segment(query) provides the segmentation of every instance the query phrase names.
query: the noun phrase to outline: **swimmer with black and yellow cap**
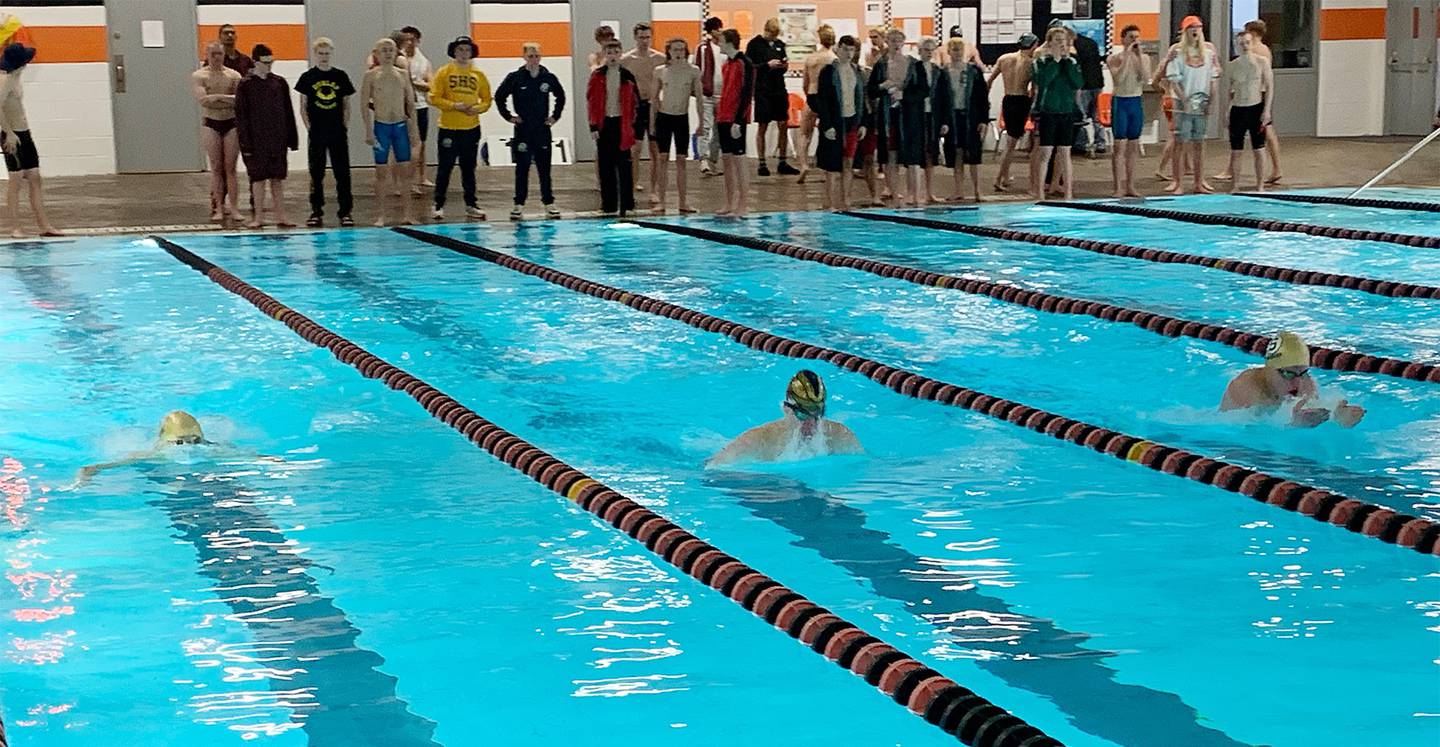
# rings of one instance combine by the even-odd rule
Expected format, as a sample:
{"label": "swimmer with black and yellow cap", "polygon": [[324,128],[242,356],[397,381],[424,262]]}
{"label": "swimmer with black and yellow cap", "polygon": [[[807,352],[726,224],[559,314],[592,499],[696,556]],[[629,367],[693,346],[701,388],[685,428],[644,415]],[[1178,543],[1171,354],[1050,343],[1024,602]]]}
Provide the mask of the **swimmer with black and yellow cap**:
{"label": "swimmer with black and yellow cap", "polygon": [[1263,366],[1244,371],[1229,383],[1220,405],[1220,411],[1253,410],[1266,413],[1274,411],[1291,402],[1292,426],[1309,428],[1317,426],[1332,418],[1340,427],[1351,428],[1363,418],[1366,410],[1342,400],[1332,409],[1319,405],[1319,389],[1309,373],[1310,349],[1297,334],[1286,331],[1278,334],[1266,348]]}
{"label": "swimmer with black and yellow cap", "polygon": [[200,424],[194,416],[184,411],[176,410],[165,415],[160,424],[156,444],[147,451],[133,453],[117,461],[86,466],[80,470],[74,487],[82,486],[96,474],[104,470],[128,466],[162,457],[170,447],[186,445],[215,445],[206,439]]}
{"label": "swimmer with black and yellow cap", "polygon": [[823,380],[813,371],[801,370],[790,379],[782,406],[784,417],[747,430],[706,462],[709,467],[745,462],[770,462],[836,454],[860,454],[864,451],[855,435],[848,427],[825,418],[827,394]]}

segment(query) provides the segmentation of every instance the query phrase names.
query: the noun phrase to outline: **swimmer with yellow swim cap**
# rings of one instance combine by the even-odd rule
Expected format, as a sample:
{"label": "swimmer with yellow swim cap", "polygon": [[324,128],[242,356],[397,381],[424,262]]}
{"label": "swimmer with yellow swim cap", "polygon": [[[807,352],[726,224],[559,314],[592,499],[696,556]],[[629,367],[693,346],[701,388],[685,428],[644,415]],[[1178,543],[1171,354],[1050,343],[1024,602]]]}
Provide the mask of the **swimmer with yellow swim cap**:
{"label": "swimmer with yellow swim cap", "polygon": [[707,461],[707,466],[719,466],[743,462],[772,462],[790,458],[803,458],[835,454],[860,454],[864,451],[854,433],[846,426],[824,418],[827,398],[825,384],[814,371],[802,370],[790,380],[782,406],[784,417],[747,430]]}
{"label": "swimmer with yellow swim cap", "polygon": [[1351,428],[1363,418],[1366,410],[1342,400],[1332,409],[1318,405],[1319,394],[1317,386],[1309,374],[1310,350],[1298,335],[1288,331],[1279,333],[1266,348],[1263,366],[1246,370],[1230,382],[1220,404],[1220,411],[1245,410],[1272,412],[1291,401],[1291,426],[1313,428],[1332,418],[1340,427]]}
{"label": "swimmer with yellow swim cap", "polygon": [[82,486],[95,475],[103,470],[127,466],[158,458],[170,447],[184,445],[215,445],[207,440],[199,423],[194,416],[184,411],[176,410],[165,415],[160,424],[156,443],[154,447],[147,451],[133,453],[117,461],[86,466],[80,470],[74,487]]}

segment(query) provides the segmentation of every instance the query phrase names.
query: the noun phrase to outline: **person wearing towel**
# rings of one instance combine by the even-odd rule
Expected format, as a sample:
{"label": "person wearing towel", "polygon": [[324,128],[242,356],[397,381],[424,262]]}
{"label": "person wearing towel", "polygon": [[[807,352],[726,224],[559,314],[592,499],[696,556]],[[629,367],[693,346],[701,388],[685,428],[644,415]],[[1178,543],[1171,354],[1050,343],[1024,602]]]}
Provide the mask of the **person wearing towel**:
{"label": "person wearing towel", "polygon": [[1340,427],[1351,428],[1363,418],[1365,410],[1342,399],[1333,407],[1322,404],[1317,385],[1309,373],[1310,351],[1301,338],[1293,332],[1281,332],[1266,348],[1263,366],[1246,370],[1232,380],[1225,391],[1220,407],[1221,411],[1248,410],[1264,413],[1274,412],[1286,405],[1290,405],[1290,426],[1308,428],[1315,427],[1332,418]]}
{"label": "person wearing towel", "polygon": [[782,404],[784,417],[747,430],[707,461],[707,467],[721,466],[744,462],[770,462],[801,459],[827,455],[862,454],[864,450],[853,432],[842,424],[824,419],[827,395],[824,382],[811,370],[802,370],[794,375],[787,386],[785,399]]}

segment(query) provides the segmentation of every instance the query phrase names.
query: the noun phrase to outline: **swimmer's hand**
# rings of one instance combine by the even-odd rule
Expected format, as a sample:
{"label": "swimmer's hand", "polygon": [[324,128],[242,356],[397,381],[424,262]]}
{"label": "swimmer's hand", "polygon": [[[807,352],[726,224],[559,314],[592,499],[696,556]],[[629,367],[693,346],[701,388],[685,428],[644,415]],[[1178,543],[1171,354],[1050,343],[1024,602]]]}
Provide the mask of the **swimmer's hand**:
{"label": "swimmer's hand", "polygon": [[1334,412],[1334,419],[1337,425],[1343,428],[1350,428],[1357,424],[1364,416],[1366,412],[1364,408],[1359,406],[1350,405],[1347,400],[1341,400]]}
{"label": "swimmer's hand", "polygon": [[1323,408],[1301,408],[1297,407],[1293,412],[1293,417],[1291,423],[1292,427],[1307,428],[1314,428],[1324,423],[1330,416],[1330,412]]}

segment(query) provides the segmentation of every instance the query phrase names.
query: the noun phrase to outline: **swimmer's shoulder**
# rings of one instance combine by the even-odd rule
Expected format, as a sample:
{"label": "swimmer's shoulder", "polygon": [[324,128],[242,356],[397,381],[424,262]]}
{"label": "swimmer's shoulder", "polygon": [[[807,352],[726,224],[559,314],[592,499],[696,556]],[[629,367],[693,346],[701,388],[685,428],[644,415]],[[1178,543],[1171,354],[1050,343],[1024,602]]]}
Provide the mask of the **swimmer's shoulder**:
{"label": "swimmer's shoulder", "polygon": [[1264,370],[1260,368],[1251,368],[1239,374],[1230,382],[1225,391],[1220,407],[1221,411],[1237,409],[1244,409],[1259,406],[1272,406],[1276,403],[1268,402],[1261,385],[1261,379]]}
{"label": "swimmer's shoulder", "polygon": [[843,424],[828,420],[824,422],[827,447],[832,454],[855,454],[864,453],[864,449],[854,432]]}

